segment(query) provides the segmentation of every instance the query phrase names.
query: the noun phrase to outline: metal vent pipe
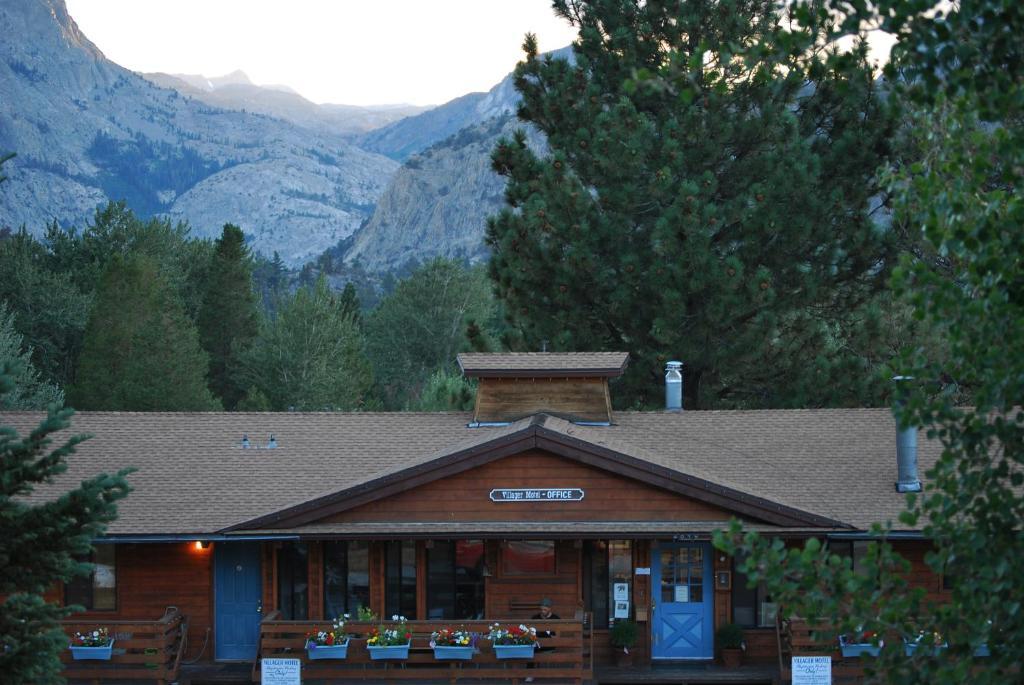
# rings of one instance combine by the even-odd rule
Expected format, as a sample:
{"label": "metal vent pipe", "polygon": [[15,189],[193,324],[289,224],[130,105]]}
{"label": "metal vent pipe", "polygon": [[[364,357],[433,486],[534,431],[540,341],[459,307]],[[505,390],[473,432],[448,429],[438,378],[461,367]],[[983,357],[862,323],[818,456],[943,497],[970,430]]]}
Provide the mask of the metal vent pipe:
{"label": "metal vent pipe", "polygon": [[[896,429],[897,433],[896,452],[898,472],[898,478],[895,489],[899,492],[920,492],[922,487],[918,471],[917,437],[918,431],[916,426],[901,428],[897,422]],[[912,376],[897,376],[892,379],[898,384],[913,380]],[[903,404],[903,400],[898,400],[898,404]]]}
{"label": "metal vent pipe", "polygon": [[683,382],[682,369],[683,363],[679,361],[669,361],[666,366],[665,381],[665,405],[667,411],[681,411],[683,408]]}

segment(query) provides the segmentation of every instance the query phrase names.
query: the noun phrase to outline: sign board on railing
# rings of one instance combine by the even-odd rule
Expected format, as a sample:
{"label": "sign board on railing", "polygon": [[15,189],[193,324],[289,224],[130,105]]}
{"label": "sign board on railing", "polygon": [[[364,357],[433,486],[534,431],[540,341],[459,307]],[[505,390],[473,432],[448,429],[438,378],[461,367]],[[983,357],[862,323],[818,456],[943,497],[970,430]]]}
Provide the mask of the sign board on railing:
{"label": "sign board on railing", "polygon": [[791,665],[792,675],[792,685],[832,685],[831,669],[832,665],[830,656],[793,656]]}
{"label": "sign board on railing", "polygon": [[299,659],[272,658],[263,658],[261,662],[261,679],[262,685],[301,685],[301,663]]}

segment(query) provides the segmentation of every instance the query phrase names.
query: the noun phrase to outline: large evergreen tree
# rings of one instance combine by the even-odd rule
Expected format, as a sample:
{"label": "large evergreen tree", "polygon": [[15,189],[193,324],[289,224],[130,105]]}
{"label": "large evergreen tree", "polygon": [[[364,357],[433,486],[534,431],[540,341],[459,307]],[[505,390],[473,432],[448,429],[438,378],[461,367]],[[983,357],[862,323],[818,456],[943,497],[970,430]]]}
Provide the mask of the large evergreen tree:
{"label": "large evergreen tree", "polygon": [[233,410],[245,392],[237,383],[238,358],[251,344],[258,331],[258,309],[253,287],[253,262],[240,228],[231,224],[226,224],[216,244],[206,290],[198,316],[198,325],[201,344],[210,357],[208,383],[212,392],[221,399],[226,409]]}
{"label": "large evergreen tree", "polygon": [[5,304],[0,301],[0,365],[7,364],[13,369],[12,374],[13,388],[6,395],[0,395],[0,409],[40,410],[45,409],[52,403],[62,407],[64,403],[64,395],[62,390],[40,378],[38,371],[32,366],[30,350],[24,348],[23,337],[16,329],[13,314]]}
{"label": "large evergreen tree", "polygon": [[[92,539],[100,535],[116,515],[116,501],[127,494],[126,470],[114,476],[103,474],[82,481],[78,487],[55,498],[30,503],[25,499],[38,486],[46,484],[66,470],[66,459],[84,438],[80,436],[71,438],[58,448],[49,450],[53,434],[69,427],[72,410],[53,408],[39,426],[29,436],[19,436],[14,429],[0,425],[0,598],[0,681],[14,685],[40,685],[63,682],[59,675],[62,666],[59,657],[68,640],[57,622],[75,609],[46,602],[43,596],[57,581],[70,581],[75,574],[87,572],[89,566],[75,561],[75,556],[88,555]],[[13,377],[22,372],[18,363],[0,362],[0,406],[4,406],[5,394],[14,388]]]}
{"label": "large evergreen tree", "polygon": [[368,350],[387,408],[403,409],[418,395],[430,376],[437,370],[455,371],[456,353],[468,348],[467,330],[472,324],[477,328],[488,324],[496,311],[490,285],[481,267],[467,267],[456,260],[437,258],[419,267],[406,279],[399,282],[392,293],[386,296],[367,318],[365,326]]}
{"label": "large evergreen tree", "polygon": [[143,255],[114,256],[100,281],[87,326],[71,399],[76,407],[93,410],[169,411],[200,411],[220,408],[204,382],[209,360],[199,345],[197,329],[186,314],[176,294],[163,277],[152,259]]}
{"label": "large evergreen tree", "polygon": [[363,342],[358,328],[341,298],[330,290],[322,275],[312,287],[300,287],[293,295],[281,295],[275,303],[273,315],[266,317],[251,348],[242,356],[240,377],[248,389],[247,396],[242,405],[245,409],[297,410],[354,410],[366,406],[372,385],[372,369],[363,351]]}
{"label": "large evergreen tree", "polygon": [[880,194],[872,173],[886,154],[892,123],[879,98],[863,45],[848,54],[849,69],[828,69],[821,43],[778,42],[777,27],[787,19],[781,3],[771,0],[554,0],[555,11],[579,28],[574,62],[538,56],[532,36],[525,43],[526,58],[515,70],[515,86],[522,95],[519,117],[544,133],[549,148],[543,156],[529,149],[524,132],[499,143],[493,154],[494,169],[507,178],[506,209],[487,223],[491,274],[527,349],[539,349],[545,339],[557,350],[622,349],[633,355],[619,398],[631,404],[653,404],[666,359],[684,360],[686,403],[691,407],[859,403],[868,398],[864,356],[852,352],[847,339],[872,313],[862,306],[885,281],[893,252],[891,236],[872,219],[873,198]]}

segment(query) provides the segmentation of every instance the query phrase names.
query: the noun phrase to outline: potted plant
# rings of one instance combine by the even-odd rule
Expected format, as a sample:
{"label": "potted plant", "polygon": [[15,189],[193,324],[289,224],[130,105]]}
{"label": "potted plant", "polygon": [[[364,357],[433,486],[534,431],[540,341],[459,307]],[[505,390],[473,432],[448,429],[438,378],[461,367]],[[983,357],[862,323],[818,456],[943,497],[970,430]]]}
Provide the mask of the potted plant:
{"label": "potted plant", "polygon": [[470,633],[463,628],[457,629],[443,628],[432,633],[430,643],[436,660],[468,660],[472,658],[475,648],[476,636]]}
{"label": "potted plant", "polygon": [[382,625],[371,629],[367,642],[367,647],[371,660],[400,660],[408,658],[412,635],[407,626],[405,616],[393,615],[392,619],[396,624],[387,627]]}
{"label": "potted plant", "polygon": [[913,640],[905,639],[905,654],[908,656],[913,656],[918,653],[932,656],[936,655],[948,647],[948,644],[940,633],[921,630]]}
{"label": "potted plant", "polygon": [[875,631],[859,629],[852,635],[841,634],[838,639],[843,657],[859,657],[865,654],[875,657],[879,655],[881,648],[884,647],[884,641],[880,639]]}
{"label": "potted plant", "polygon": [[523,625],[503,627],[496,623],[490,627],[489,637],[497,659],[532,659],[537,645],[537,633],[536,628]]}
{"label": "potted plant", "polygon": [[632,665],[633,659],[630,649],[634,647],[637,641],[638,636],[637,625],[632,621],[628,619],[621,619],[614,622],[610,634],[610,643],[615,649],[616,665],[620,667],[624,667]]}
{"label": "potted plant", "polygon": [[739,625],[729,623],[720,627],[716,633],[716,642],[720,649],[724,666],[728,668],[736,668],[740,666],[742,659],[742,653],[745,648],[743,630]]}
{"label": "potted plant", "polygon": [[310,660],[327,659],[346,659],[349,637],[345,630],[345,624],[350,615],[344,614],[344,616],[333,620],[330,630],[315,630],[307,635],[306,645],[307,655]]}
{"label": "potted plant", "polygon": [[76,632],[69,645],[74,660],[84,660],[88,659],[107,660],[111,659],[114,640],[110,638],[107,628],[101,627],[84,633]]}

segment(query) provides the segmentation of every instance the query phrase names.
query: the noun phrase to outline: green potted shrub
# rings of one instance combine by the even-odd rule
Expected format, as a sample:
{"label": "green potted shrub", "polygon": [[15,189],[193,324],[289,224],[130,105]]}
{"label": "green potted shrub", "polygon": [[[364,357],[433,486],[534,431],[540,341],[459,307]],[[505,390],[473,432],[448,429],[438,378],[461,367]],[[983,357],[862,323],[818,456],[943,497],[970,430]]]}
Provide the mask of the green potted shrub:
{"label": "green potted shrub", "polygon": [[739,626],[735,624],[725,624],[719,628],[716,634],[716,643],[720,650],[722,657],[723,665],[728,668],[735,668],[741,665],[742,653],[745,648],[743,629]]}
{"label": "green potted shrub", "polygon": [[610,642],[614,649],[617,666],[623,667],[632,665],[633,657],[630,651],[636,644],[638,636],[637,626],[632,620],[626,619],[615,620],[610,633]]}

